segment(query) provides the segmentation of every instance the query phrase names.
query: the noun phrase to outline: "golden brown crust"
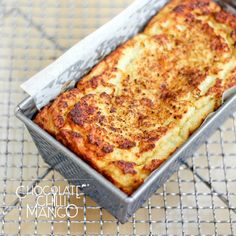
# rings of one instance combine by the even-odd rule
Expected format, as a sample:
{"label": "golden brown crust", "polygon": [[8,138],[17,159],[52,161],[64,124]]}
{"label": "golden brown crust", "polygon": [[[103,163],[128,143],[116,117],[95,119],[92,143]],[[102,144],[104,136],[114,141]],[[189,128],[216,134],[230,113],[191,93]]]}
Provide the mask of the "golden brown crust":
{"label": "golden brown crust", "polygon": [[90,73],[80,80],[75,89],[59,95],[52,104],[45,107],[37,115],[34,121],[86,161],[128,195],[132,194],[144,181],[150,173],[161,165],[189,136],[203,122],[207,115],[219,107],[221,103],[221,98],[224,91],[236,85],[236,59],[235,55],[236,39],[236,17],[220,8],[217,4],[210,0],[173,0],[158,14],[150,21],[144,31],[120,46],[92,69]]}

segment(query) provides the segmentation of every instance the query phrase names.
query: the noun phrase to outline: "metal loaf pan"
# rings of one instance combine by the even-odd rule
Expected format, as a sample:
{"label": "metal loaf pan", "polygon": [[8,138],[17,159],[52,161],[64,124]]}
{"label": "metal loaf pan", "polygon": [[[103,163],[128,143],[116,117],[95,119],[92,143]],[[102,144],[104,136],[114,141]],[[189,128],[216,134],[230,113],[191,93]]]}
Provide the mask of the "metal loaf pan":
{"label": "metal loaf pan", "polygon": [[[56,140],[32,121],[32,118],[37,111],[35,104],[35,100],[31,97],[27,98],[18,105],[15,111],[16,116],[25,124],[33,139],[41,155],[46,163],[55,169],[73,184],[80,186],[85,183],[87,186],[81,189],[84,193],[88,195],[100,205],[106,209],[122,223],[126,222],[131,215],[139,208],[143,205],[146,200],[160,187],[164,184],[167,180],[180,166],[214,131],[218,127],[222,124],[227,117],[236,109],[236,94],[228,98],[218,110],[208,119],[204,123],[197,131],[192,134],[185,144],[178,148],[176,152],[155,171],[149,176],[139,189],[137,189],[130,197],[125,194],[105,178],[76,155]],[[143,25],[150,19],[152,15],[156,13],[167,1],[162,1],[154,0],[145,5],[149,10],[145,12],[146,16],[138,30],[142,30]],[[117,39],[114,46],[118,46],[121,42]],[[137,9],[137,15],[141,14],[140,9]],[[98,56],[92,66],[96,64],[99,54]],[[149,9],[153,5],[155,9]],[[141,10],[145,10],[143,6]],[[121,23],[126,25],[126,22]]]}

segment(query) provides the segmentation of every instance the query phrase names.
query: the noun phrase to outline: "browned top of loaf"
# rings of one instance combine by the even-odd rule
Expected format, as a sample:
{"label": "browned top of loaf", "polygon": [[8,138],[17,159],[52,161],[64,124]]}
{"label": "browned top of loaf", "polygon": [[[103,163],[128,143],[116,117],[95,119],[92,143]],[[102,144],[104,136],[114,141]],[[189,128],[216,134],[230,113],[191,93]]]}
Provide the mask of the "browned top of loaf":
{"label": "browned top of loaf", "polygon": [[64,93],[57,97],[53,103],[41,110],[35,118],[35,122],[54,136],[104,175],[123,191],[130,194],[141,185],[147,176],[175,151],[203,121],[207,115],[220,105],[222,93],[228,88],[236,85],[236,61],[235,57],[236,35],[236,17],[224,11],[215,2],[208,0],[173,0],[158,14],[150,21],[144,31],[120,46],[91,70],[91,72],[79,81],[75,89]]}

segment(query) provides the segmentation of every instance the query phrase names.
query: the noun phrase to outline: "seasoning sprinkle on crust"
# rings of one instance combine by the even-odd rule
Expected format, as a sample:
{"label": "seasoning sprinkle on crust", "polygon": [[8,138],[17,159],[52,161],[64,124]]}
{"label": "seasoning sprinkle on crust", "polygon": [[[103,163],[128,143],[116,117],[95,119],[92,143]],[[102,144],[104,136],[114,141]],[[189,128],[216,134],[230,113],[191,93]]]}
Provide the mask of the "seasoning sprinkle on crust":
{"label": "seasoning sprinkle on crust", "polygon": [[45,107],[39,112],[34,120],[37,124],[47,131],[96,169],[123,191],[129,195],[133,193],[155,169],[159,167],[173,152],[185,142],[194,130],[198,128],[207,116],[221,105],[221,98],[224,91],[236,85],[236,16],[227,12],[211,0],[172,0],[149,22],[144,31],[120,46],[92,69],[90,73],[80,80],[75,88],[60,95],[49,105]]}

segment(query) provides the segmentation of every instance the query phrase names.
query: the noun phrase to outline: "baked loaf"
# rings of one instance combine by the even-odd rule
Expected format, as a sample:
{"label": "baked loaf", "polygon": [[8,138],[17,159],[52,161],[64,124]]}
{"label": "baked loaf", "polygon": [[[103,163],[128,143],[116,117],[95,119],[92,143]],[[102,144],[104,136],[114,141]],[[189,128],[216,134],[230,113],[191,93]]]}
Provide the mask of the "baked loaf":
{"label": "baked loaf", "polygon": [[128,195],[132,194],[144,181],[152,171],[156,169],[181,145],[185,142],[193,131],[197,129],[208,115],[220,106],[223,92],[236,84],[236,16],[227,12],[214,2],[210,0],[173,0],[160,11],[148,24],[144,31],[120,46],[92,69],[90,73],[81,79],[75,88],[60,95],[53,102],[42,109],[36,116],[34,121],[93,167]]}

